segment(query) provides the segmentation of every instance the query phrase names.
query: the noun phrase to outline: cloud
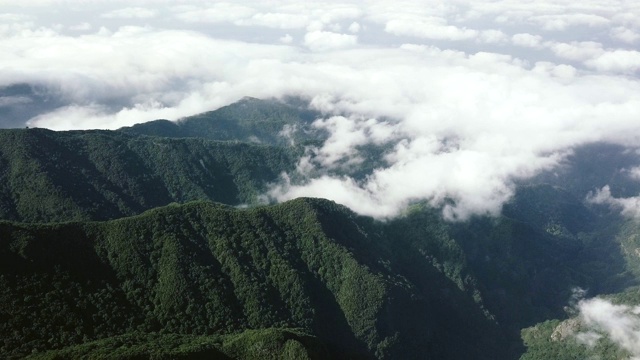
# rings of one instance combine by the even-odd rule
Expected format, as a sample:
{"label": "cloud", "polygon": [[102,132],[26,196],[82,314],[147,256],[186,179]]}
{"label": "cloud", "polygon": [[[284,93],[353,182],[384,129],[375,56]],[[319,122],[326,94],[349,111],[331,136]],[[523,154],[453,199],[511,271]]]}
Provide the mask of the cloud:
{"label": "cloud", "polygon": [[279,41],[284,44],[291,44],[293,40],[293,37],[289,34],[285,34],[285,35],[279,38]]}
{"label": "cloud", "polygon": [[480,42],[490,44],[494,44],[507,42],[509,38],[505,33],[499,30],[491,29],[481,31],[479,35],[477,40]]}
{"label": "cloud", "polygon": [[[601,189],[589,193],[586,199],[588,203],[603,205],[606,205],[615,210],[619,210],[622,215],[634,218],[640,218],[640,196],[625,198],[616,198],[612,196],[610,188],[607,184]],[[636,172],[632,172],[630,176],[636,176]]]}
{"label": "cloud", "polygon": [[220,3],[214,3],[211,5],[206,7],[197,5],[185,5],[174,7],[173,10],[176,18],[183,21],[193,23],[209,23],[232,22],[248,18],[255,14],[257,11],[253,7],[231,3],[222,2]]}
{"label": "cloud", "polygon": [[555,55],[561,58],[576,61],[586,61],[602,55],[605,51],[601,43],[590,41],[578,42],[574,42],[568,43],[562,43],[558,42],[545,44],[555,53]]}
{"label": "cloud", "polygon": [[640,181],[640,166],[636,167],[631,167],[633,168],[622,170],[626,173],[627,173],[630,178],[637,181]]}
{"label": "cloud", "polygon": [[0,13],[0,20],[4,22],[24,22],[33,20],[33,17],[25,14],[15,13]]}
{"label": "cloud", "polygon": [[311,51],[324,51],[351,47],[357,44],[357,36],[326,31],[313,31],[305,34],[304,43]]}
{"label": "cloud", "polygon": [[[247,96],[263,98],[301,96],[324,115],[313,125],[328,134],[328,141],[306,152],[296,173],[286,174],[269,194],[279,200],[306,195],[326,197],[346,204],[363,213],[381,217],[392,217],[413,201],[424,200],[442,208],[448,219],[463,219],[474,214],[496,214],[513,192],[514,182],[555,166],[572,147],[601,140],[626,145],[640,142],[640,110],[637,50],[633,48],[640,10],[625,1],[459,1],[436,0],[426,7],[421,1],[333,2],[295,2],[286,0],[227,2],[180,1],[177,5],[160,0],[105,1],[44,0],[36,2],[7,2],[0,26],[0,86],[16,83],[33,83],[46,87],[64,102],[61,107],[38,114],[28,124],[55,129],[114,128],[164,117],[172,120],[221,107]],[[62,4],[71,5],[62,17],[53,11]],[[352,171],[358,163],[368,167],[366,173]],[[87,22],[82,31],[65,31]],[[135,26],[146,13],[145,27]],[[607,200],[624,207],[619,199]]]}
{"label": "cloud", "polygon": [[70,26],[69,29],[75,31],[88,31],[92,29],[93,28],[91,24],[87,22],[82,22],[82,23],[75,25]]}
{"label": "cloud", "polygon": [[557,65],[553,63],[549,62],[536,62],[534,67],[532,69],[533,72],[538,72],[546,74],[558,78],[572,79],[578,75],[578,70],[574,67],[570,65],[563,64]]}
{"label": "cloud", "polygon": [[624,305],[616,305],[606,300],[598,298],[588,300],[584,300],[579,303],[580,318],[590,331],[583,332],[578,335],[578,340],[593,347],[601,336],[600,334],[605,334],[611,341],[630,353],[632,359],[640,359],[640,306],[633,307]]}
{"label": "cloud", "polygon": [[197,5],[185,5],[175,7],[178,19],[188,22],[197,23],[231,23],[238,26],[250,27],[257,26],[278,29],[290,30],[307,28],[308,31],[321,30],[328,26],[336,31],[339,26],[338,22],[345,20],[358,18],[361,14],[359,7],[351,4],[335,4],[321,3],[313,6],[283,1],[266,4],[262,2],[249,2],[242,4],[227,3],[223,2],[205,6]]}
{"label": "cloud", "polygon": [[236,20],[234,24],[246,26],[262,26],[281,29],[298,29],[306,27],[310,20],[305,15],[281,13],[256,13],[249,18]]}
{"label": "cloud", "polygon": [[475,38],[479,35],[479,31],[475,30],[448,25],[444,19],[432,17],[433,18],[413,19],[401,19],[388,21],[385,26],[385,31],[395,35],[411,36],[428,39],[457,41],[458,40],[467,40]]}
{"label": "cloud", "polygon": [[29,98],[24,96],[0,96],[0,108],[2,107],[6,107],[15,105],[26,104],[27,104],[33,101]]}
{"label": "cloud", "polygon": [[628,28],[624,27],[616,27],[610,30],[610,36],[614,39],[625,42],[631,44],[636,43],[640,38],[640,33]]}
{"label": "cloud", "polygon": [[348,28],[349,32],[353,33],[354,34],[358,33],[361,29],[361,25],[358,22],[354,22],[350,24]]}
{"label": "cloud", "polygon": [[593,68],[599,71],[613,72],[632,73],[637,72],[640,68],[640,52],[633,50],[616,50],[612,51],[606,51],[584,62],[588,67]]}
{"label": "cloud", "polygon": [[[33,82],[48,84],[74,105],[49,114],[42,114],[31,121],[29,125],[48,127],[54,129],[89,128],[94,127],[111,129],[157,118],[170,118],[175,119],[221,106],[249,95],[268,97],[269,87],[255,87],[256,79],[246,78],[245,85],[229,93],[223,89],[238,76],[257,70],[250,63],[261,63],[271,58],[286,57],[286,47],[250,45],[238,42],[215,40],[196,33],[183,31],[153,31],[149,29],[136,27],[124,27],[113,33],[100,32],[76,38],[50,33],[0,41],[0,47],[12,50],[4,52],[4,63],[21,69],[20,76],[5,68],[2,72],[5,80],[16,82]],[[63,121],[65,112],[69,112],[69,119],[78,118],[81,113],[84,119]],[[237,53],[242,53],[247,62],[238,62]],[[87,106],[87,111],[80,112],[77,108]]]}
{"label": "cloud", "polygon": [[553,31],[563,31],[570,27],[584,25],[592,27],[599,27],[609,25],[610,20],[602,16],[591,14],[577,13],[575,14],[541,15],[532,17],[531,21],[540,25],[541,25],[544,30]]}
{"label": "cloud", "polygon": [[542,40],[542,36],[538,35],[534,35],[527,33],[517,33],[519,34],[514,34],[511,38],[512,43],[518,46],[534,48],[539,48],[543,46],[541,46]]}
{"label": "cloud", "polygon": [[139,7],[129,7],[110,11],[101,15],[101,17],[106,18],[134,19],[147,19],[156,17],[158,13],[155,9],[151,9]]}

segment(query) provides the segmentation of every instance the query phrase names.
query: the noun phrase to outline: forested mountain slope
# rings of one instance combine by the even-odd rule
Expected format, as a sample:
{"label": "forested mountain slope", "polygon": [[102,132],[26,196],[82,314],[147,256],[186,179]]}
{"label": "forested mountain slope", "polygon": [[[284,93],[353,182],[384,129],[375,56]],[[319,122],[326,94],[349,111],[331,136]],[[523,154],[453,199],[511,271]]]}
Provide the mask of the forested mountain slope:
{"label": "forested mountain slope", "polygon": [[266,183],[275,180],[282,171],[289,170],[295,166],[300,150],[292,147],[287,148],[235,142],[218,142],[201,139],[175,139],[128,135],[115,131],[90,131],[56,132],[43,129],[17,129],[13,130],[0,130],[0,219],[34,222],[110,219],[140,213],[145,210],[175,202],[206,199],[234,205],[255,202],[257,196],[264,191]]}
{"label": "forested mountain slope", "polygon": [[[640,277],[640,226],[636,220],[620,216],[619,208],[585,202],[588,193],[608,186],[614,198],[637,196],[640,186],[633,169],[640,169],[639,153],[616,145],[592,144],[575,149],[562,164],[531,179],[517,181],[512,199],[504,205],[500,216],[475,216],[466,221],[448,222],[428,202],[415,202],[399,217],[382,221],[356,215],[342,206],[323,199],[300,199],[277,205],[256,207],[258,198],[283,171],[293,172],[307,145],[319,145],[326,135],[310,126],[316,114],[296,105],[246,98],[239,103],[175,123],[157,121],[115,131],[85,131],[55,132],[43,129],[0,129],[0,357],[69,358],[87,357],[138,358],[285,358],[476,359],[615,358],[631,356],[604,337],[593,349],[578,340],[580,319],[575,300],[576,289],[583,289],[589,298],[602,295],[619,304],[640,305],[637,289]],[[360,147],[364,160],[359,166],[333,168],[335,176],[344,173],[361,180],[384,162],[385,146]],[[247,210],[232,206],[250,204]]]}
{"label": "forested mountain slope", "polygon": [[2,355],[11,357],[129,333],[216,335],[240,332],[247,329],[296,328],[314,336],[331,351],[362,357],[392,358],[504,358],[508,349],[499,341],[504,337],[492,317],[483,307],[471,274],[464,264],[464,255],[448,237],[435,217],[420,223],[403,237],[394,238],[395,227],[358,217],[343,207],[329,201],[316,199],[299,199],[281,205],[242,210],[207,202],[198,202],[155,209],[138,216],[105,222],[66,223],[45,225],[0,223],[0,318],[0,335],[4,340]]}
{"label": "forested mountain slope", "polygon": [[[0,227],[1,335],[5,340],[2,352],[7,356],[20,356],[36,350],[56,349],[101,340],[94,346],[71,347],[57,354],[84,354],[125,343],[132,353],[195,354],[199,351],[225,351],[225,336],[251,329],[261,330],[250,336],[262,336],[264,330],[312,336],[304,347],[312,353],[325,350],[331,357],[422,358],[516,358],[525,350],[519,341],[520,330],[547,319],[563,318],[574,287],[589,288],[593,294],[616,292],[637,284],[637,261],[620,253],[620,242],[607,240],[608,234],[590,230],[597,218],[578,201],[550,186],[534,186],[518,194],[504,211],[513,217],[478,218],[466,223],[445,224],[437,210],[418,205],[397,220],[382,222],[356,215],[342,206],[322,199],[300,199],[278,205],[243,210],[208,202],[196,202],[153,209],[137,216],[104,222],[84,222],[49,224],[2,223]],[[155,349],[160,335],[169,337],[172,348]],[[275,339],[273,358],[278,358],[285,342]],[[620,236],[636,230],[611,225]],[[576,212],[585,220],[579,227],[575,220]],[[635,243],[624,244],[627,249],[638,248]],[[526,340],[531,353],[537,346]],[[193,342],[210,344],[194,348]]]}

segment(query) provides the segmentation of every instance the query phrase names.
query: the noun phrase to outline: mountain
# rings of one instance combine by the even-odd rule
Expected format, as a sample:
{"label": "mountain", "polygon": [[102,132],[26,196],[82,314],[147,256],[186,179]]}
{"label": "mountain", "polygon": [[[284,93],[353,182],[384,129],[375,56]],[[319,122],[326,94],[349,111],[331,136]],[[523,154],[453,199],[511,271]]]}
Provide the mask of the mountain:
{"label": "mountain", "polygon": [[247,142],[281,145],[288,145],[292,142],[300,143],[306,141],[326,139],[326,134],[312,127],[311,123],[319,117],[320,113],[308,109],[301,100],[290,99],[286,102],[275,100],[264,100],[246,97],[235,103],[216,110],[184,118],[176,122],[165,120],[158,120],[139,124],[129,127],[121,128],[120,131],[131,134],[140,134],[175,138],[186,137],[194,137],[215,140],[231,140]]}
{"label": "mountain", "polygon": [[[243,210],[209,202],[194,202],[155,209],[138,216],[103,222],[62,223],[43,225],[0,222],[0,337],[5,340],[0,353],[5,357],[20,357],[32,352],[73,346],[58,354],[90,351],[77,345],[102,339],[105,344],[118,336],[133,337],[143,344],[164,334],[172,334],[177,345],[188,347],[195,339],[186,335],[206,336],[235,334],[251,329],[295,328],[312,335],[331,352],[365,358],[505,358],[506,352],[498,340],[502,338],[500,330],[480,303],[464,264],[446,265],[448,260],[459,261],[461,254],[447,235],[438,232],[442,225],[433,217],[430,223],[418,223],[406,239],[392,236],[399,225],[383,224],[356,215],[342,206],[322,199],[298,199],[280,205]],[[444,270],[436,265],[445,260]],[[426,248],[436,250],[425,255]]]}
{"label": "mountain", "polygon": [[201,336],[193,335],[163,334],[155,333],[147,334],[136,332],[115,336],[57,350],[33,354],[25,358],[34,360],[91,358],[108,359],[218,359],[226,360],[231,359],[304,360],[320,360],[340,356],[316,338],[295,329],[265,329],[261,330],[246,330],[238,334]]}
{"label": "mountain", "polygon": [[137,214],[145,210],[175,202],[206,199],[233,205],[255,203],[268,182],[275,181],[281,172],[293,169],[302,150],[294,147],[281,147],[235,142],[219,142],[202,139],[176,139],[129,135],[115,131],[85,131],[55,132],[43,129],[0,130],[0,219],[34,222],[81,220],[102,220]]}
{"label": "mountain", "polygon": [[[574,149],[557,168],[516,183],[514,195],[498,216],[475,216],[466,221],[446,222],[441,209],[416,201],[399,217],[385,221],[359,216],[342,206],[323,199],[299,199],[277,205],[261,205],[260,195],[285,171],[292,172],[308,147],[320,145],[327,135],[310,125],[317,115],[299,103],[247,98],[233,105],[177,122],[157,121],[113,131],[79,131],[55,132],[43,129],[0,130],[0,340],[0,357],[46,359],[73,358],[285,358],[472,359],[623,358],[631,356],[610,335],[584,324],[577,295],[603,298],[614,304],[640,305],[640,241],[638,220],[620,216],[619,208],[585,202],[586,195],[607,186],[615,198],[636,196],[640,191],[634,170],[640,166],[639,153],[617,145],[593,144]],[[363,179],[384,160],[384,145],[359,148],[363,164],[334,171]],[[585,345],[585,336],[600,336],[593,347]]]}
{"label": "mountain", "polygon": [[[218,351],[230,356],[223,345],[228,337],[255,328],[254,336],[273,331],[310,338],[308,354],[323,348],[331,359],[344,357],[393,359],[400,358],[516,358],[525,351],[520,342],[520,330],[554,318],[564,318],[573,287],[591,288],[594,293],[619,291],[637,283],[633,259],[623,257],[617,242],[604,242],[595,231],[571,228],[572,221],[562,222],[581,202],[562,197],[562,191],[548,186],[532,186],[507,205],[514,217],[478,218],[466,223],[445,223],[437,210],[418,204],[402,217],[384,223],[356,215],[344,207],[323,199],[299,199],[278,205],[244,209],[203,201],[153,209],[137,216],[102,222],[80,222],[45,224],[0,222],[0,314],[3,357],[20,357],[34,351],[44,358],[67,354],[100,354],[97,349],[127,346],[122,351],[170,357],[181,351],[196,357],[199,351]],[[526,357],[536,353],[536,347],[525,334]],[[270,354],[279,359],[283,342],[279,340]],[[172,345],[163,350],[156,345],[164,335]],[[578,212],[592,221],[595,215],[583,206]],[[193,342],[209,345],[193,349]],[[553,203],[540,193],[550,193]],[[623,227],[629,234],[638,230]]]}

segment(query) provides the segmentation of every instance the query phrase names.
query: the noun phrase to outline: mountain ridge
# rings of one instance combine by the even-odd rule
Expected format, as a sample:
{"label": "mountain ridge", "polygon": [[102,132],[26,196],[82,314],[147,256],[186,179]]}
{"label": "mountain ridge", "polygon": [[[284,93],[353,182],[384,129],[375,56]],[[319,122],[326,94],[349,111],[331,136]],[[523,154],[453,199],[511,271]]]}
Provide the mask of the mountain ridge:
{"label": "mountain ridge", "polygon": [[[309,357],[326,350],[332,358],[514,358],[547,359],[550,348],[559,360],[579,354],[595,354],[570,337],[550,344],[547,336],[577,317],[571,306],[575,288],[589,289],[589,296],[610,295],[607,299],[624,299],[630,304],[640,304],[632,289],[640,283],[640,245],[637,222],[621,217],[615,208],[585,202],[587,194],[609,184],[614,197],[634,196],[640,187],[629,172],[640,164],[637,154],[621,146],[597,143],[577,148],[558,167],[514,184],[514,194],[497,216],[473,216],[466,221],[446,222],[440,210],[417,200],[400,216],[382,221],[358,215],[346,207],[324,199],[301,198],[275,205],[262,205],[258,198],[282,173],[294,170],[307,145],[318,145],[326,134],[306,130],[314,117],[301,118],[301,106],[249,99],[174,125],[162,121],[118,131],[99,130],[55,132],[44,129],[0,130],[0,339],[0,355],[17,359],[36,351],[35,357],[101,356],[96,346],[116,350],[123,346],[123,358],[197,356],[202,351],[233,358],[256,358],[249,340],[231,350],[224,344],[236,337],[264,342],[267,356],[282,357],[290,350]],[[366,177],[386,149],[362,148],[372,159],[369,165],[344,171]],[[190,133],[172,132],[188,123],[195,124]],[[300,123],[289,139],[281,131]],[[262,125],[262,138],[249,135]],[[219,119],[235,126],[217,128]],[[162,338],[173,347],[161,347]]]}
{"label": "mountain ridge", "polygon": [[324,139],[327,135],[311,127],[311,123],[322,115],[318,112],[311,110],[300,99],[290,99],[283,101],[272,99],[260,99],[245,97],[237,102],[220,108],[216,110],[190,116],[174,121],[164,119],[138,124],[128,127],[120,128],[119,131],[131,134],[181,138],[188,137],[194,137],[226,141],[240,141],[285,146],[294,143]]}
{"label": "mountain ridge", "polygon": [[0,130],[0,200],[0,218],[35,222],[76,219],[81,220],[106,219],[129,215],[176,201],[180,202],[199,199],[211,199],[235,205],[256,202],[268,182],[276,180],[281,172],[292,169],[301,149],[242,143],[213,141],[201,139],[176,139],[134,136],[112,131],[91,131],[57,132],[41,129],[20,129],[16,130]]}
{"label": "mountain ridge", "polygon": [[[419,358],[422,351],[449,357],[457,352],[468,353],[472,347],[423,349],[424,344],[437,344],[448,337],[464,336],[459,331],[445,330],[443,319],[437,320],[438,307],[449,315],[447,322],[470,321],[492,333],[499,331],[482,312],[459,304],[474,303],[452,282],[426,262],[421,265],[427,274],[403,276],[393,269],[400,253],[384,255],[382,240],[374,240],[364,223],[358,224],[357,216],[335,203],[316,199],[298,199],[279,205],[243,210],[206,202],[197,202],[154,209],[137,216],[104,222],[73,222],[45,225],[0,223],[3,271],[3,317],[12,320],[2,326],[3,337],[15,346],[21,342],[11,331],[23,317],[50,318],[49,311],[56,309],[69,325],[35,321],[34,325],[47,328],[47,334],[61,334],[51,342],[61,344],[89,340],[90,329],[104,337],[137,330],[177,333],[223,334],[248,328],[301,327],[313,332],[322,341],[356,353],[381,358]],[[72,308],[55,286],[74,290],[74,302],[95,309],[104,323],[101,327]],[[436,285],[449,289],[449,297],[457,299],[452,305],[423,289]],[[469,339],[493,353],[501,351],[489,337],[477,340],[477,334],[467,333]],[[28,333],[26,344],[45,350],[37,331]],[[431,321],[411,309],[430,308]],[[31,294],[31,299],[13,297],[11,290]],[[12,354],[17,349],[5,346],[4,353]],[[361,243],[369,244],[370,251],[363,252]],[[417,326],[416,332],[407,338],[408,330]],[[114,318],[107,317],[113,310],[120,314]],[[43,305],[33,308],[41,295]],[[326,228],[333,228],[333,235],[327,235]],[[132,327],[117,328],[122,322]]]}

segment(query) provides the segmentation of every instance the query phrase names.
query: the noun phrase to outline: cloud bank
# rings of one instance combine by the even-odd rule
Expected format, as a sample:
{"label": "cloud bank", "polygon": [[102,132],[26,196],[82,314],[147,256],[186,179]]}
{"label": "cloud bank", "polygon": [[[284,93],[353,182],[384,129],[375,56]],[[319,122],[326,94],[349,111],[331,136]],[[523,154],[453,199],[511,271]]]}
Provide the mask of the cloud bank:
{"label": "cloud bank", "polygon": [[[115,128],[160,118],[175,119],[218,108],[248,96],[261,98],[301,96],[326,115],[314,125],[332,134],[324,145],[307,151],[295,174],[287,174],[270,191],[271,198],[283,200],[299,196],[320,196],[342,202],[360,213],[381,217],[394,216],[414,200],[425,200],[442,207],[447,218],[462,219],[477,213],[496,214],[513,192],[513,181],[553,167],[574,146],[597,141],[637,144],[640,134],[640,52],[636,51],[640,35],[640,7],[628,1],[563,1],[526,3],[510,1],[433,1],[429,7],[418,1],[343,1],[326,3],[182,1],[178,4],[159,0],[103,1],[44,0],[24,2],[0,1],[0,87],[18,83],[38,84],[52,90],[64,105],[34,116],[27,125],[56,129]],[[367,145],[385,149],[369,173],[359,177],[335,175],[336,171],[368,163]],[[14,100],[0,98],[0,111]]]}

